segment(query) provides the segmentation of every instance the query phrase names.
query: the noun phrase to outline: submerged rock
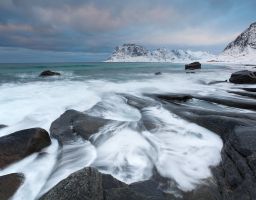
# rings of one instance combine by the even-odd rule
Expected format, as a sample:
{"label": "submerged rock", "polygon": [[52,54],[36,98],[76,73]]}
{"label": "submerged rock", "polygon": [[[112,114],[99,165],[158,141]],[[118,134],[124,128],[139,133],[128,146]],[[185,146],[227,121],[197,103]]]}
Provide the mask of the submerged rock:
{"label": "submerged rock", "polygon": [[156,72],[155,75],[162,75],[162,72]]}
{"label": "submerged rock", "polygon": [[[166,109],[186,120],[193,122],[214,132],[222,138],[224,145],[221,154],[222,160],[219,166],[213,168],[213,179],[211,184],[204,184],[197,187],[194,191],[188,192],[183,192],[179,191],[180,196],[176,196],[162,192],[169,187],[174,188],[167,184],[167,188],[163,187],[165,182],[153,176],[153,180],[144,181],[128,185],[117,180],[109,175],[105,175],[92,168],[85,168],[72,174],[68,177],[60,182],[48,192],[41,197],[40,200],[60,199],[67,200],[71,199],[120,200],[203,200],[207,199],[212,200],[227,200],[256,199],[256,162],[256,135],[255,131],[256,125],[256,114],[252,112],[248,113],[225,111],[225,107],[218,111],[204,106],[208,103],[206,102],[241,108],[253,109],[256,104],[252,101],[244,101],[232,98],[223,99],[216,97],[210,97],[186,94],[159,94],[157,95],[147,95],[155,100],[147,100],[128,95],[124,96],[127,100],[128,104],[140,110],[142,116],[141,120],[147,130],[154,129],[153,123],[143,113],[144,108],[161,102]],[[92,134],[97,132],[100,128],[111,121],[92,116],[73,110],[68,110],[53,123],[51,129],[52,135],[58,139],[63,143],[68,139],[76,134],[80,135],[86,139]],[[198,101],[188,101],[194,98],[204,103],[197,105]]]}
{"label": "submerged rock", "polygon": [[173,93],[175,94],[162,95],[160,94],[155,96],[157,97],[164,100],[178,101],[185,102],[193,98],[191,95],[183,94],[177,94]]}
{"label": "submerged rock", "polygon": [[[219,199],[225,200],[256,199],[256,147],[256,115],[253,113],[245,113],[219,111],[207,109],[197,108],[190,105],[185,105],[177,104],[173,101],[169,99],[169,101],[165,101],[164,105],[167,109],[183,118],[206,128],[218,134],[222,138],[224,145],[221,154],[222,160],[219,166],[213,168],[213,172],[218,188],[218,193]],[[223,105],[231,105],[235,107],[242,107],[235,103],[226,99]],[[203,97],[202,100],[211,102],[222,103],[221,101],[216,101],[210,97]],[[251,107],[253,107],[252,103]]]}
{"label": "submerged rock", "polygon": [[50,71],[51,70],[47,70],[40,73],[42,74],[38,75],[41,77],[54,76],[58,76],[62,75],[58,72]]}
{"label": "submerged rock", "polygon": [[235,94],[240,96],[249,97],[253,99],[256,99],[256,94],[252,92],[248,92],[238,91],[227,91],[230,93]]}
{"label": "submerged rock", "polygon": [[0,125],[0,129],[8,127],[6,126],[8,125],[0,124]]}
{"label": "submerged rock", "polygon": [[256,92],[256,88],[240,88],[243,90],[250,92]]}
{"label": "submerged rock", "polygon": [[3,176],[0,176],[0,199],[3,200],[7,200],[11,198],[22,184],[24,180],[24,178],[23,174],[13,173],[12,174],[8,174]]}
{"label": "submerged rock", "polygon": [[231,74],[231,76],[229,80],[231,83],[240,84],[256,84],[256,72],[245,70],[241,70],[243,71],[239,71]]}
{"label": "submerged rock", "polygon": [[194,63],[186,64],[185,66],[185,70],[190,70],[201,69],[201,63],[197,62],[192,62]]}
{"label": "submerged rock", "polygon": [[20,160],[33,153],[38,152],[51,144],[51,141],[47,131],[43,129],[39,128],[30,128],[32,129],[28,129],[22,130],[0,138],[0,168],[3,168],[11,164]]}

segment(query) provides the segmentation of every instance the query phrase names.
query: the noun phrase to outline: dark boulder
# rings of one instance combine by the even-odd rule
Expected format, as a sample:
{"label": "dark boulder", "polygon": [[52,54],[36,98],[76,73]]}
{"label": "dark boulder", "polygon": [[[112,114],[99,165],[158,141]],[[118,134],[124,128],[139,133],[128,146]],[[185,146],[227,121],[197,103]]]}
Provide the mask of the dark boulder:
{"label": "dark boulder", "polygon": [[53,188],[41,197],[40,200],[51,200],[55,199],[62,200],[117,200],[148,200],[152,199],[157,200],[165,200],[163,193],[158,189],[158,185],[153,181],[147,181],[133,184],[129,186],[128,185],[117,180],[110,175],[106,175],[99,172],[93,168],[85,168],[72,174],[68,177],[60,182]]}
{"label": "dark boulder", "polygon": [[49,191],[40,198],[40,200],[51,200],[55,199],[62,200],[104,200],[104,190],[121,187],[127,187],[127,185],[115,179],[109,175],[105,175],[99,172],[96,169],[88,167],[90,168],[85,168],[74,173],[69,176],[65,179],[60,182]]}
{"label": "dark boulder", "polygon": [[156,72],[155,75],[162,75],[162,72]]}
{"label": "dark boulder", "polygon": [[197,62],[192,62],[194,63],[186,64],[185,66],[185,70],[190,70],[201,69],[201,63]]}
{"label": "dark boulder", "polygon": [[231,74],[231,76],[229,80],[231,83],[240,84],[256,84],[256,72],[245,70],[241,70],[243,71],[239,71]]}
{"label": "dark boulder", "polygon": [[0,125],[0,129],[8,127],[6,126],[8,125],[0,124]]}
{"label": "dark boulder", "polygon": [[55,186],[48,192],[41,197],[40,200],[52,200],[56,199],[61,200],[92,200],[90,199],[97,200],[103,200],[102,178],[101,174],[95,169],[91,168],[87,168],[80,170],[72,174],[65,179],[60,182]]}
{"label": "dark boulder", "polygon": [[97,170],[93,168],[85,168],[72,174],[65,179],[60,182],[49,191],[40,198],[40,200],[51,200],[55,199],[62,200],[124,200],[182,200],[203,200],[207,199],[211,200],[215,200],[209,188],[205,186],[198,188],[194,191],[186,193],[181,193],[183,197],[178,197],[172,194],[168,194],[163,192],[159,187],[159,183],[157,181],[153,180],[144,181],[128,185],[116,179],[110,175],[102,174]]}
{"label": "dark boulder", "polygon": [[51,136],[55,138],[62,144],[73,139],[77,134],[86,140],[88,140],[90,136],[98,132],[100,128],[101,128],[108,123],[112,121],[110,120],[109,120],[97,117],[91,116],[87,114],[73,110],[68,110],[64,113],[57,119],[51,124],[50,131]]}
{"label": "dark boulder", "polygon": [[0,176],[0,199],[3,200],[7,200],[11,198],[22,184],[24,180],[24,178],[23,174],[13,173],[14,174],[3,175],[5,176]]}
{"label": "dark boulder", "polygon": [[30,129],[22,130],[0,138],[0,168],[3,168],[11,164],[20,160],[33,153],[38,152],[51,144],[51,141],[47,131],[43,129],[39,128],[32,128]]}
{"label": "dark boulder", "polygon": [[51,70],[47,70],[40,73],[42,74],[38,75],[41,77],[54,76],[58,76],[62,75],[58,72],[50,71]]}

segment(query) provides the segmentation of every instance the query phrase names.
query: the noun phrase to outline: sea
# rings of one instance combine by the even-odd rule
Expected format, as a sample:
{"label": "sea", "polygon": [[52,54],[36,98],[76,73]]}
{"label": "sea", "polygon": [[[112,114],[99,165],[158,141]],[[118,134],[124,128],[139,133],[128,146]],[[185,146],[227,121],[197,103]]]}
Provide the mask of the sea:
{"label": "sea", "polygon": [[[145,99],[150,98],[144,94],[163,94],[168,93],[195,94],[209,96],[227,97],[233,95],[227,91],[236,89],[238,87],[225,81],[214,85],[215,81],[228,80],[232,72],[245,68],[247,66],[222,64],[203,64],[202,69],[191,73],[185,73],[184,64],[166,63],[112,63],[96,62],[94,63],[58,63],[0,64],[0,124],[4,124],[9,127],[0,130],[0,137],[4,136],[19,130],[35,127],[40,127],[49,131],[52,122],[67,110],[74,109],[95,116],[119,122],[124,122],[121,127],[114,124],[105,127],[94,135],[94,139],[101,135],[107,135],[103,141],[96,145],[89,141],[85,141],[81,138],[75,142],[63,147],[62,151],[69,153],[66,160],[62,160],[62,166],[56,170],[58,155],[61,149],[57,141],[52,137],[52,145],[43,150],[47,155],[38,160],[36,153],[0,171],[0,175],[16,172],[22,172],[25,176],[25,181],[13,198],[15,200],[25,199],[30,200],[35,200],[69,175],[74,172],[86,166],[94,166],[104,173],[110,174],[122,181],[129,184],[136,182],[150,179],[155,168],[161,176],[176,183],[176,188],[169,187],[167,192],[177,192],[177,188],[182,191],[190,191],[207,178],[211,177],[210,167],[217,165],[220,161],[220,153],[222,146],[222,141],[216,134],[204,128],[180,118],[166,109],[160,104],[146,108],[147,115],[159,121],[164,125],[152,133],[148,131],[131,129],[127,124],[136,123],[140,120],[141,114],[139,110],[127,104],[123,94]],[[61,76],[47,77],[38,77],[43,70],[51,70],[61,73]],[[222,106],[208,104],[204,107],[222,110]],[[198,100],[193,100],[195,104],[204,104]],[[248,112],[244,110],[235,109],[239,112]],[[154,74],[161,71],[160,75]],[[112,134],[108,135],[110,129]]]}

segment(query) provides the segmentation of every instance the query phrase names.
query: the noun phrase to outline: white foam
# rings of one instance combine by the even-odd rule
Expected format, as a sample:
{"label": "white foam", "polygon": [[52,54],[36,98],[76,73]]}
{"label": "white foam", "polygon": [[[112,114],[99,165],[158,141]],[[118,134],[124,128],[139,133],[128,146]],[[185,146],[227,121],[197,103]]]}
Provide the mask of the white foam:
{"label": "white foam", "polygon": [[197,125],[181,119],[162,108],[153,107],[146,112],[148,112],[163,122],[164,126],[161,127],[155,130],[153,134],[148,135],[151,141],[158,149],[158,158],[155,164],[157,169],[161,176],[168,178],[174,179],[178,185],[178,187],[184,191],[188,191],[194,189],[202,180],[211,176],[210,167],[218,164],[221,160],[220,153],[222,146],[222,140],[215,134]]}
{"label": "white foam", "polygon": [[63,81],[57,82],[37,82],[21,84],[5,84],[0,87],[1,94],[0,99],[0,107],[1,113],[0,118],[0,122],[9,126],[9,127],[0,131],[0,136],[2,136],[18,130],[34,127],[40,127],[49,130],[51,122],[58,118],[64,111],[68,109],[87,110],[99,101],[100,101],[100,96],[88,89],[87,85],[80,82]]}
{"label": "white foam", "polygon": [[[218,164],[221,158],[220,153],[222,146],[222,141],[217,135],[203,128],[192,123],[189,123],[170,113],[162,108],[152,107],[147,109],[147,115],[151,116],[159,121],[163,122],[164,125],[159,127],[151,133],[146,131],[138,131],[130,129],[129,126],[121,126],[120,129],[116,129],[115,133],[108,136],[96,146],[97,152],[97,157],[93,165],[97,167],[102,168],[104,172],[112,174],[117,178],[129,184],[135,182],[148,179],[152,176],[154,166],[161,176],[174,180],[177,184],[179,189],[185,191],[189,191],[193,189],[205,179],[211,176],[210,167]],[[96,140],[103,134],[113,132],[108,126],[97,134]]]}
{"label": "white foam", "polygon": [[50,178],[46,181],[44,182],[46,183],[38,196],[40,196],[45,193],[47,192],[58,183],[62,180],[64,179],[74,172],[75,172],[87,166],[91,166],[89,165],[95,160],[96,156],[96,151],[94,147],[95,146],[92,146],[90,142],[87,142],[80,138],[77,138],[77,140],[64,145],[62,149],[61,156],[62,157],[56,161],[57,168],[54,169],[54,173],[50,175]]}
{"label": "white foam", "polygon": [[151,162],[149,155],[153,150],[151,146],[144,138],[141,134],[128,128],[124,128],[106,140],[96,147],[97,151],[97,157],[93,165],[103,170],[103,171],[111,174],[117,178],[129,184],[130,183],[136,182],[147,179],[151,177],[152,173],[153,164]]}
{"label": "white foam", "polygon": [[[101,170],[110,173],[119,179],[129,183],[149,179],[152,175],[154,167],[160,174],[168,179],[176,180],[179,188],[185,191],[193,189],[204,179],[211,175],[209,167],[218,163],[220,159],[220,151],[222,144],[219,137],[203,128],[180,119],[162,108],[148,108],[148,115],[156,117],[165,124],[153,133],[137,129],[137,123],[141,116],[138,110],[127,105],[123,99],[114,93],[125,93],[142,96],[142,93],[169,92],[184,92],[199,93],[203,90],[205,95],[214,92],[224,93],[223,89],[230,87],[223,84],[223,87],[203,85],[198,82],[199,79],[208,79],[209,74],[195,74],[191,75],[181,74],[164,74],[160,77],[156,76],[139,80],[134,80],[115,82],[99,80],[72,81],[66,80],[58,80],[50,82],[37,82],[10,84],[4,84],[0,86],[0,123],[8,125],[8,128],[0,129],[0,137],[22,129],[34,127],[41,127],[49,130],[50,124],[67,109],[75,109],[81,111],[90,110],[89,114],[119,121],[119,123],[106,126],[91,139],[95,141],[95,149],[91,145],[83,147],[83,143],[77,145],[80,150],[76,156],[82,156],[89,152],[90,157],[84,157],[83,162],[77,162],[62,169],[61,173],[56,173],[54,177],[47,182],[47,178],[55,165],[58,149],[55,143],[49,147],[50,155],[35,160],[36,154],[29,157],[14,165],[17,172],[24,172],[28,177],[23,187],[20,188],[14,198],[31,200],[37,196],[40,191],[44,192],[71,173],[84,166],[90,165],[91,162]],[[220,79],[227,77],[219,71]],[[99,106],[94,106],[102,100]],[[11,171],[13,167],[5,169]]]}
{"label": "white foam", "polygon": [[0,176],[3,175],[11,173],[20,173],[24,174],[25,178],[25,181],[18,190],[13,197],[12,200],[19,200],[23,199],[30,200],[34,200],[44,185],[46,181],[51,173],[55,164],[55,161],[57,156],[56,152],[58,148],[58,144],[56,140],[52,140],[52,145],[42,151],[45,153],[42,155],[37,154],[39,153],[35,153],[28,157],[16,163],[1,171],[0,172]]}

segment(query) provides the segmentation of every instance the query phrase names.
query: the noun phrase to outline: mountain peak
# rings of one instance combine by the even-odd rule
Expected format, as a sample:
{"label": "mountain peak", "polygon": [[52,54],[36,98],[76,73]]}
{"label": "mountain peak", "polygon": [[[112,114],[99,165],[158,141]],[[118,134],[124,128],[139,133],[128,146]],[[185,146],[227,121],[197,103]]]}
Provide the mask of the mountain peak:
{"label": "mountain peak", "polygon": [[255,22],[251,24],[250,27],[251,28],[252,28],[256,27],[256,22]]}
{"label": "mountain peak", "polygon": [[256,49],[256,22],[254,22],[242,33],[233,41],[230,43],[228,45],[224,50],[224,53],[233,54],[240,54],[249,53],[247,52],[252,50],[250,49]]}

